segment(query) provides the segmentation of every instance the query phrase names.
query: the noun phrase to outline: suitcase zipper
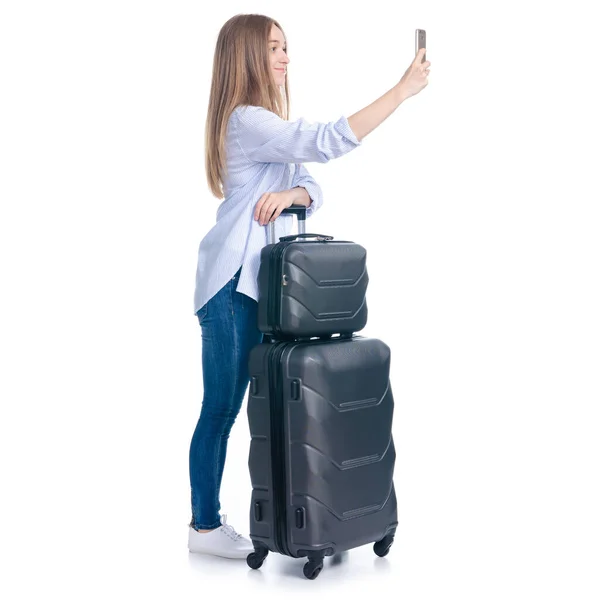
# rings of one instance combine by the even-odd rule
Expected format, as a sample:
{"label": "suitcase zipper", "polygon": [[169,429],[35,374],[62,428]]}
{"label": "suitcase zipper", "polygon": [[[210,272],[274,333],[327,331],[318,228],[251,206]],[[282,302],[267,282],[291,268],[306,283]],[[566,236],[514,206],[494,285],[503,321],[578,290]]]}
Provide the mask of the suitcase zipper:
{"label": "suitcase zipper", "polygon": [[283,257],[286,247],[295,242],[279,242],[272,252],[270,259],[271,263],[269,282],[269,296],[267,313],[267,318],[268,326],[273,335],[281,335],[281,325],[280,321],[281,303],[281,289],[282,285],[287,285],[287,278],[285,274],[281,274],[283,262]]}
{"label": "suitcase zipper", "polygon": [[285,447],[283,397],[283,377],[280,362],[288,342],[275,343],[270,349],[269,380],[271,448],[271,461],[273,478],[272,485],[274,516],[274,541],[277,551],[282,554],[290,555],[287,540],[286,489],[285,464]]}
{"label": "suitcase zipper", "polygon": [[268,326],[272,333],[276,335],[282,332],[279,324],[279,317],[281,300],[280,283],[280,276],[283,252],[288,243],[280,242],[274,249],[271,258],[271,263],[269,289],[268,318]]}

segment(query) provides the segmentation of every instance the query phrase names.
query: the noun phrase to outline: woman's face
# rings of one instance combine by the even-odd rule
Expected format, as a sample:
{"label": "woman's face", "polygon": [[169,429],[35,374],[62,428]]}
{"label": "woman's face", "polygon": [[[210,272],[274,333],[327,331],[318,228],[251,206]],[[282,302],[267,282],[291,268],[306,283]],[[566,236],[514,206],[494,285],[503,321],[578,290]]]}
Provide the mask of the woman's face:
{"label": "woman's face", "polygon": [[268,43],[268,49],[270,60],[270,65],[273,70],[273,74],[275,82],[278,86],[283,86],[285,83],[287,68],[289,61],[287,54],[287,45],[282,32],[277,26],[272,25]]}

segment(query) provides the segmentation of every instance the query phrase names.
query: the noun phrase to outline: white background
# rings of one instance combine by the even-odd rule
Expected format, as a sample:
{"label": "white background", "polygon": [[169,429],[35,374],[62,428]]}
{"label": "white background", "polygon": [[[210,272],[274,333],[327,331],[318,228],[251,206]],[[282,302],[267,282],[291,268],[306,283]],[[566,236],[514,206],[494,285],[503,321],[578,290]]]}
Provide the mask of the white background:
{"label": "white background", "polygon": [[[6,0],[0,11],[0,221],[1,293],[0,537],[3,598],[32,598],[52,593],[63,598],[203,598],[204,594],[305,595],[330,598],[334,594],[404,598],[598,598],[600,594],[599,377],[600,358],[598,45],[589,2],[404,2],[323,2],[77,1],[34,2]],[[188,449],[202,399],[201,338],[192,303],[198,243],[214,223],[218,201],[209,194],[204,172],[204,128],[215,41],[224,22],[238,12],[265,13],[280,21],[289,42],[292,117],[327,122],[358,111],[395,85],[414,57],[414,29],[427,29],[430,86],[404,104],[354,151],[330,163],[306,165],[324,191],[325,205],[309,222],[309,230],[361,243],[368,249],[370,319],[361,334],[381,338],[391,347],[399,525],[395,543],[387,559],[377,559],[369,546],[352,551],[336,566],[329,559],[316,582],[302,578],[302,561],[274,555],[256,573],[240,562],[189,556],[186,545],[189,508]],[[245,402],[231,438],[221,498],[230,523],[247,534],[250,486],[247,468],[248,431]]]}

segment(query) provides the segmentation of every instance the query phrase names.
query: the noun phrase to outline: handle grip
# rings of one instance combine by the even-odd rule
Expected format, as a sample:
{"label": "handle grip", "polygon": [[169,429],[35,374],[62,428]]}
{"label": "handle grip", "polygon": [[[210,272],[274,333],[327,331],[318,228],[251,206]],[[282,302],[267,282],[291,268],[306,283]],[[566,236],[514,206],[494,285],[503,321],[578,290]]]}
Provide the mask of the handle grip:
{"label": "handle grip", "polygon": [[[299,234],[305,234],[306,207],[301,205],[293,205],[289,207],[284,209],[281,214],[292,214],[296,215],[298,222],[298,230]],[[270,221],[268,225],[268,243],[271,244],[277,243],[275,241],[275,221]]]}

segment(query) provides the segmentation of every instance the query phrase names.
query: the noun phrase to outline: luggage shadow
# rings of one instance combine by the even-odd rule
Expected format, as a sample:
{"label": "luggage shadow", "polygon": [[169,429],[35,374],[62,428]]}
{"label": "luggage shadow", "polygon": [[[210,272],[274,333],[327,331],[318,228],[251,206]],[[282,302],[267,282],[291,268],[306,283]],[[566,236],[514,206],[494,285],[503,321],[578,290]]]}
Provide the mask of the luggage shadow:
{"label": "luggage shadow", "polygon": [[348,562],[349,555],[349,551],[343,551],[333,555],[333,556],[329,558],[329,566],[335,567],[344,563]]}

